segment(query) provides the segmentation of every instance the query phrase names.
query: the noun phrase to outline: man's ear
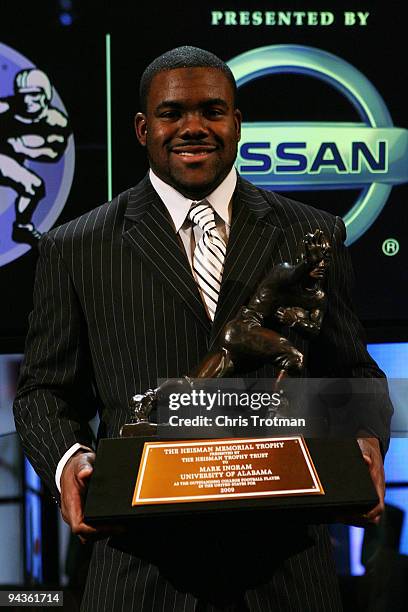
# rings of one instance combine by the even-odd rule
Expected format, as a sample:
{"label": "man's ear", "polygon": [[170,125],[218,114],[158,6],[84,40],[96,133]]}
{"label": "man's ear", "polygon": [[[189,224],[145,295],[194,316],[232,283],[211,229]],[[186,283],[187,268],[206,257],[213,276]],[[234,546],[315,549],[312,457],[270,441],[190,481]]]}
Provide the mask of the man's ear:
{"label": "man's ear", "polygon": [[147,124],[147,119],[144,113],[138,112],[135,117],[134,122],[135,127],[136,135],[139,141],[142,146],[146,146]]}

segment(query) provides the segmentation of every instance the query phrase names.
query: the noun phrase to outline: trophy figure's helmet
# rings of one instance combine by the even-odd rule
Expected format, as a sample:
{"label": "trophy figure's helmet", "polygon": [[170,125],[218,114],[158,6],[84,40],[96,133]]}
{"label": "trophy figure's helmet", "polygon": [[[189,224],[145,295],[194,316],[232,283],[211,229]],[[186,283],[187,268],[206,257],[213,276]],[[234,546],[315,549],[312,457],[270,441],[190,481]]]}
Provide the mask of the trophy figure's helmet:
{"label": "trophy figure's helmet", "polygon": [[38,69],[25,69],[16,74],[14,82],[14,91],[16,94],[20,94],[40,92],[44,93],[47,103],[52,99],[52,87],[48,76],[42,71]]}

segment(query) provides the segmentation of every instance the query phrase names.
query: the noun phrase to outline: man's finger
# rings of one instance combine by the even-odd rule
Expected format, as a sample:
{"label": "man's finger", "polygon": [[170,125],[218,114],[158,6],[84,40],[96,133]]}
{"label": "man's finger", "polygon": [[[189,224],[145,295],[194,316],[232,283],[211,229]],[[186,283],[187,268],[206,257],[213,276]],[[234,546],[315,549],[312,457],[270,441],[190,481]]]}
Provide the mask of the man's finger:
{"label": "man's finger", "polygon": [[72,529],[73,533],[78,536],[82,543],[91,541],[95,541],[106,538],[112,536],[123,535],[121,534],[125,533],[125,528],[121,525],[98,525],[97,527],[93,527],[83,522],[81,522]]}
{"label": "man's finger", "polygon": [[371,456],[364,452],[362,454],[364,459],[366,463],[370,466],[373,464],[373,460],[372,460]]}
{"label": "man's finger", "polygon": [[366,514],[367,519],[370,521],[379,521],[383,512],[384,512],[384,504],[382,500],[381,499],[378,505],[376,506]]}
{"label": "man's finger", "polygon": [[89,453],[82,453],[78,458],[75,468],[75,478],[81,487],[83,487],[86,481],[89,479],[93,472],[94,455]]}
{"label": "man's finger", "polygon": [[91,476],[93,472],[93,467],[90,465],[84,465],[75,473],[75,477],[81,486],[82,484],[83,486],[85,480],[86,482]]}

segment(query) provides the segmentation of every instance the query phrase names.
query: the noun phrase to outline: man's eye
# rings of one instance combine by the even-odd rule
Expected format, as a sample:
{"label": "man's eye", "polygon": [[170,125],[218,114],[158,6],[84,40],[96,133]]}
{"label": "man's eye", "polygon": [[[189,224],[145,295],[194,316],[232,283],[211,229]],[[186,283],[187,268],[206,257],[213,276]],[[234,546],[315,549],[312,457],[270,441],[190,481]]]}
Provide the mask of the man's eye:
{"label": "man's eye", "polygon": [[174,119],[179,117],[180,115],[181,114],[177,111],[173,110],[169,111],[165,111],[160,114],[161,119],[162,118],[169,119]]}
{"label": "man's eye", "polygon": [[224,113],[222,109],[214,108],[209,108],[211,109],[207,109],[206,114],[213,117],[222,116]]}

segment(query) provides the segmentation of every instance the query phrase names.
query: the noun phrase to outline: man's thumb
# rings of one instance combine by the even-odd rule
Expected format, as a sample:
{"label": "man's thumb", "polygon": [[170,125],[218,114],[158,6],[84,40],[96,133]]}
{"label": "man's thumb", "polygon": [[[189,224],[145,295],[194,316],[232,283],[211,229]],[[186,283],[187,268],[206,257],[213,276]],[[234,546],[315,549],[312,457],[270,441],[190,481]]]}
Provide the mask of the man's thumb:
{"label": "man's thumb", "polygon": [[80,463],[77,468],[77,473],[76,471],[77,479],[82,482],[88,479],[92,474],[93,470],[93,466],[86,457]]}

